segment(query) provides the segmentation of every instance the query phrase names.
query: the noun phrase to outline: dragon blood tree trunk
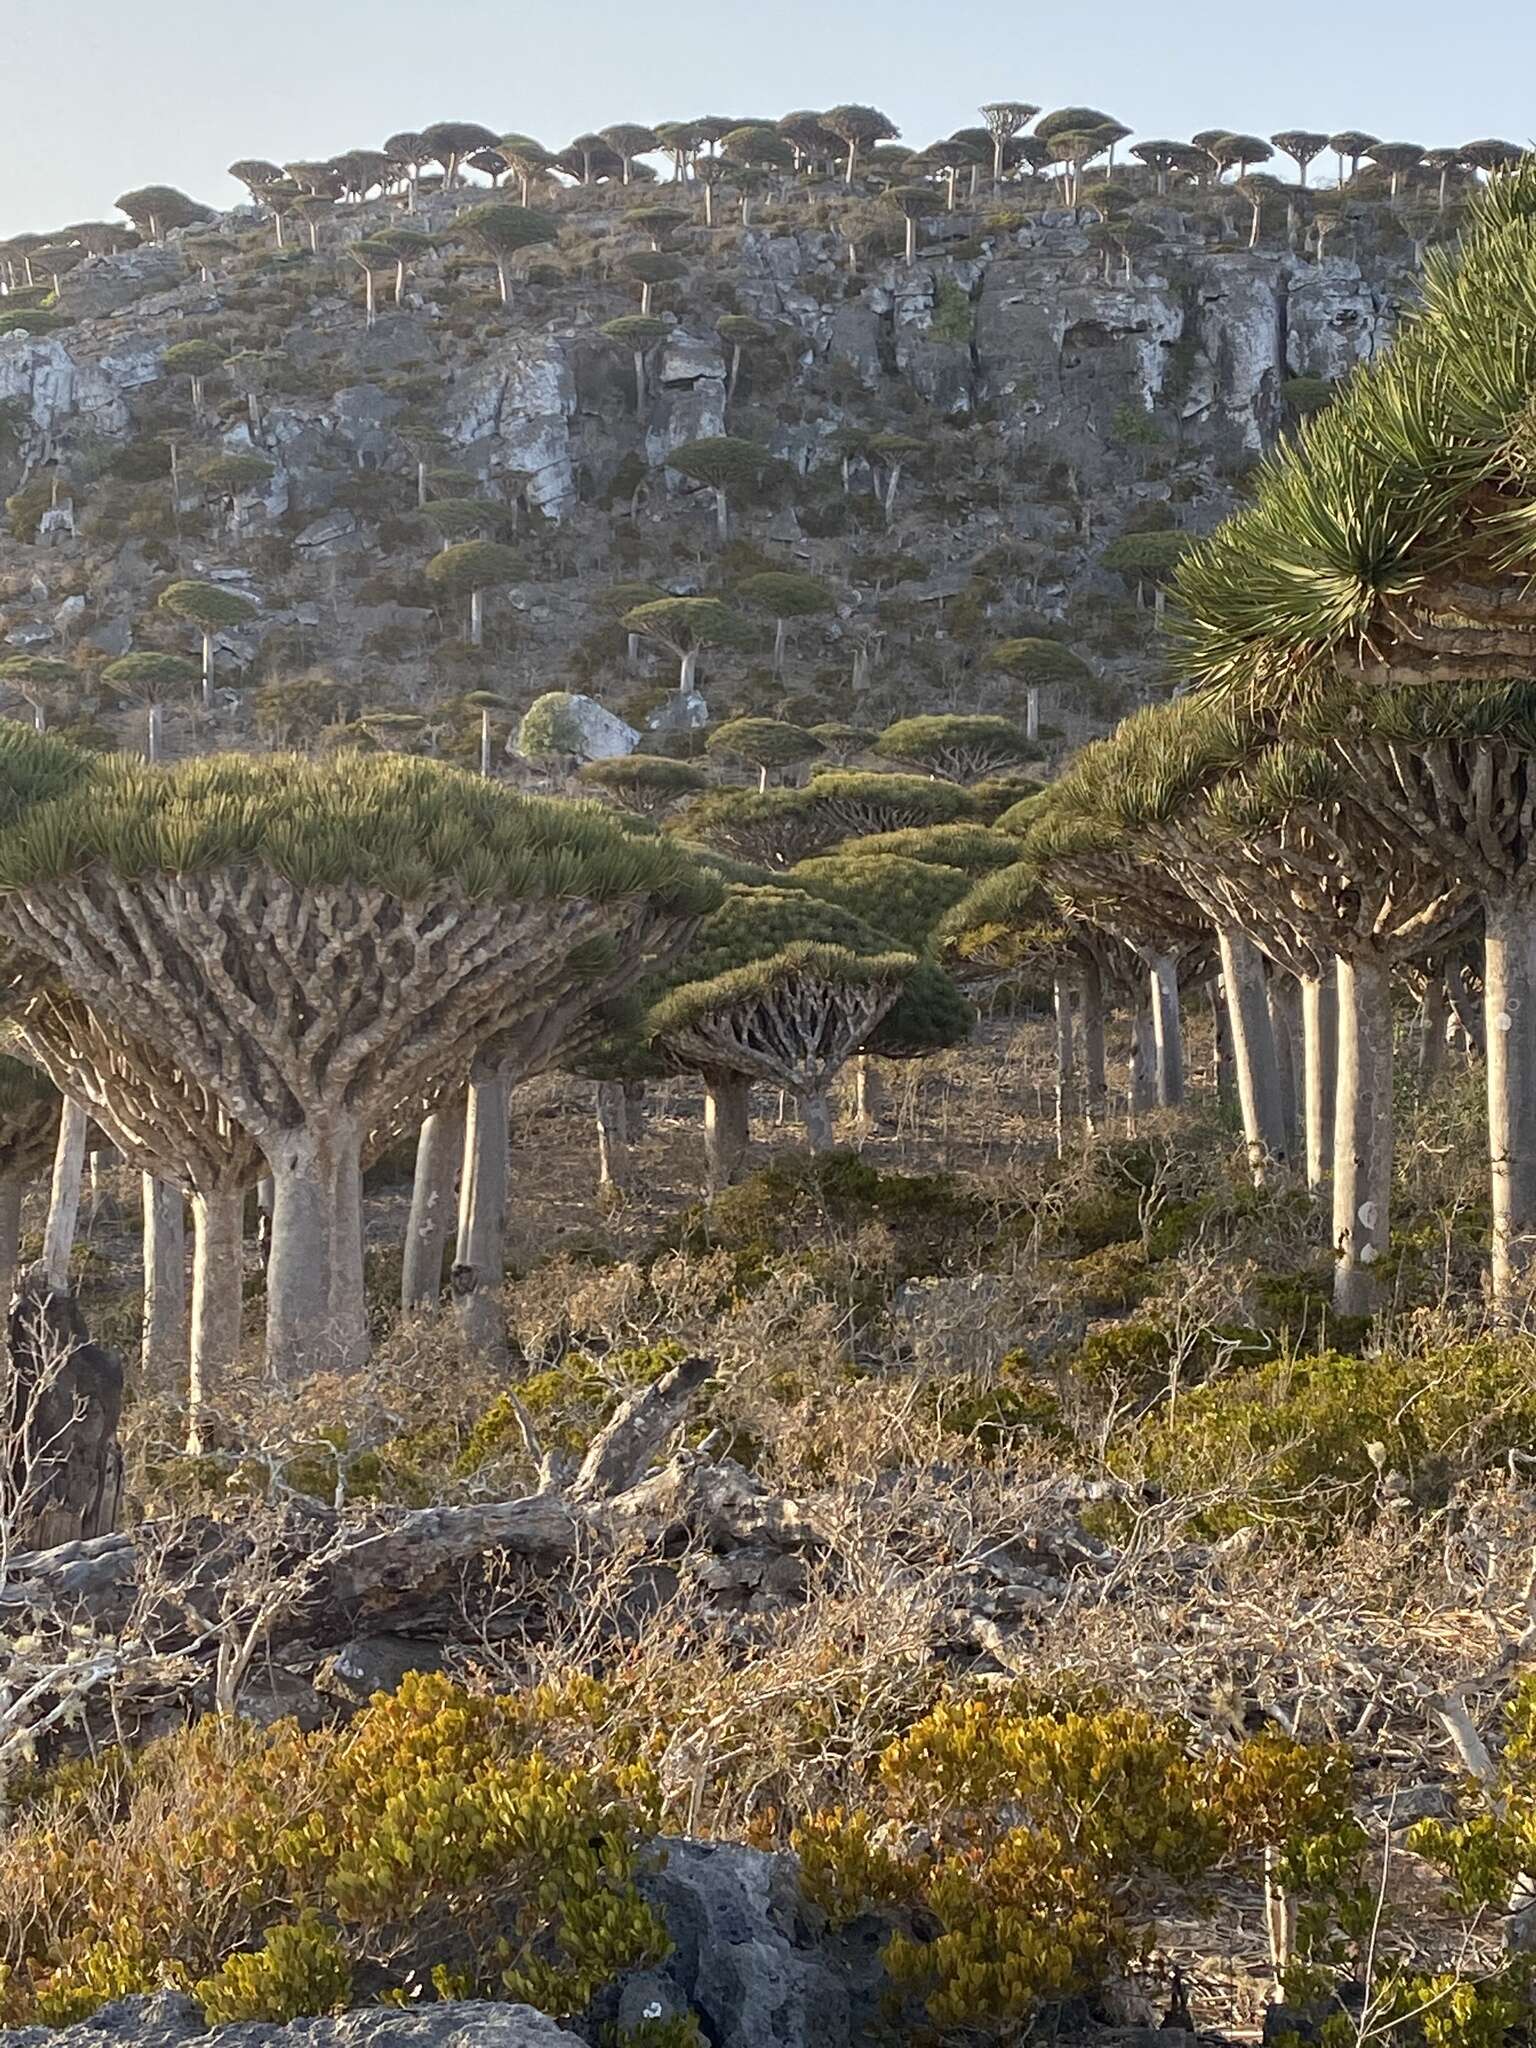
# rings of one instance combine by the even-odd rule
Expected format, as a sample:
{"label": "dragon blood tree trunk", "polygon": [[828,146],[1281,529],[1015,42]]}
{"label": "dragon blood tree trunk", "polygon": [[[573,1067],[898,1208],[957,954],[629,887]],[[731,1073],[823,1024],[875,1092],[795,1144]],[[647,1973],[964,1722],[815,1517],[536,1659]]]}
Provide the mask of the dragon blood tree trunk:
{"label": "dragon blood tree trunk", "polygon": [[1487,903],[1484,945],[1484,1006],[1492,1224],[1491,1269],[1493,1301],[1502,1314],[1527,1310],[1536,1280],[1536,908],[1524,890]]}
{"label": "dragon blood tree trunk", "polygon": [[0,1175],[0,1299],[7,1311],[16,1286],[20,1241],[22,1208],[26,1182],[23,1176],[14,1171]]}
{"label": "dragon blood tree trunk", "polygon": [[705,1090],[704,1131],[708,1190],[715,1194],[732,1185],[740,1173],[750,1142],[750,1084],[737,1075],[706,1073],[703,1078]]}
{"label": "dragon blood tree trunk", "polygon": [[1153,1009],[1149,998],[1136,1002],[1132,1023],[1131,1053],[1128,1086],[1129,1106],[1132,1117],[1148,1113],[1156,1104],[1157,1052]]}
{"label": "dragon blood tree trunk", "polygon": [[[179,1211],[184,1187],[190,1193],[194,1240],[191,1319],[162,1354],[169,1365],[189,1357],[189,1448],[201,1449],[204,1405],[225,1383],[238,1355],[242,1307],[244,1189],[256,1178],[261,1158],[253,1138],[233,1124],[219,1102],[158,1053],[79,1001],[49,989],[29,1001],[15,1020],[23,1042],[57,1083],[80,1094],[97,1125],[145,1178],[147,1223],[158,1202]],[[170,1233],[146,1230],[146,1288],[165,1242],[165,1266],[159,1291],[185,1314],[184,1276],[180,1255],[169,1250]],[[146,1348],[161,1343],[146,1301]]]}
{"label": "dragon blood tree trunk", "polygon": [[1337,987],[1335,970],[1331,965],[1326,972],[1301,976],[1300,985],[1303,1042],[1305,1157],[1308,1191],[1319,1198],[1331,1181],[1337,1070]]}
{"label": "dragon blood tree trunk", "polygon": [[1295,1158],[1298,1144],[1300,1108],[1303,1090],[1302,1067],[1302,1035],[1299,985],[1294,975],[1278,968],[1270,973],[1267,985],[1268,1006],[1275,1049],[1287,1159]]}
{"label": "dragon blood tree trunk", "polygon": [[366,1355],[360,1213],[361,1141],[404,1101],[435,1097],[448,1076],[564,976],[580,983],[587,1006],[606,999],[620,970],[571,968],[572,953],[609,938],[623,967],[638,972],[659,927],[674,928],[649,899],[540,896],[506,902],[467,899],[454,889],[408,901],[356,883],[297,885],[255,861],[238,868],[120,878],[101,868],[0,897],[0,930],[49,964],[65,987],[130,1041],[147,1046],[261,1148],[274,1185],[272,1246],[268,1269],[268,1363],[279,1379],[356,1363]]}
{"label": "dragon blood tree trunk", "polygon": [[457,1100],[425,1117],[419,1129],[413,1188],[402,1265],[402,1308],[407,1312],[433,1307],[441,1295],[443,1263],[463,1156],[464,1116]]}
{"label": "dragon blood tree trunk", "polygon": [[181,1188],[148,1172],[142,1174],[144,1292],[141,1357],[144,1370],[178,1376],[186,1359],[188,1337],[185,1250],[185,1205]]}
{"label": "dragon blood tree trunk", "polygon": [[813,1087],[800,1092],[796,1098],[809,1152],[820,1155],[832,1149],[835,1141],[833,1113],[829,1093],[825,1087]]}
{"label": "dragon blood tree trunk", "polygon": [[599,1186],[623,1188],[628,1176],[628,1114],[623,1082],[601,1081],[595,1084],[594,1095],[599,1157]]}
{"label": "dragon blood tree trunk", "polygon": [[1080,982],[1084,1095],[1089,1121],[1095,1123],[1102,1114],[1107,1097],[1105,1038],[1106,1010],[1102,971],[1096,958],[1085,949]]}
{"label": "dragon blood tree trunk", "polygon": [[1437,965],[1429,970],[1415,1020],[1414,1032],[1416,1093],[1420,1101],[1427,1099],[1444,1067],[1447,1032],[1451,1012],[1445,977]]}
{"label": "dragon blood tree trunk", "polygon": [[1177,957],[1171,954],[1156,954],[1148,960],[1155,1067],[1155,1093],[1157,1105],[1164,1108],[1180,1106],[1184,1098],[1184,1061]]}
{"label": "dragon blood tree trunk", "polygon": [[44,1234],[42,1264],[49,1285],[60,1292],[68,1292],[69,1270],[78,1217],[88,1118],[82,1102],[66,1095],[61,1111]]}
{"label": "dragon blood tree trunk", "polygon": [[509,1149],[508,1083],[500,1063],[488,1061],[477,1064],[469,1085],[464,1125],[464,1152],[453,1285],[467,1336],[477,1349],[493,1354],[504,1348],[498,1297],[504,1273]]}
{"label": "dragon blood tree trunk", "polygon": [[1370,1314],[1377,1303],[1376,1269],[1387,1251],[1393,1144],[1393,1021],[1389,970],[1383,960],[1368,953],[1351,958],[1340,956],[1337,967],[1338,1036],[1336,1113],[1333,1170],[1334,1306],[1342,1315]]}
{"label": "dragon blood tree trunk", "polygon": [[1233,926],[1223,924],[1218,933],[1227,1008],[1230,1021],[1238,1091],[1251,1174],[1256,1185],[1263,1186],[1274,1164],[1287,1156],[1280,1082],[1266,989],[1263,958],[1250,939]]}
{"label": "dragon blood tree trunk", "polygon": [[1068,978],[1058,974],[1053,980],[1053,1008],[1055,1031],[1056,1095],[1056,1142],[1058,1159],[1066,1156],[1071,1132],[1079,1114],[1079,1094],[1075,1021],[1074,987]]}

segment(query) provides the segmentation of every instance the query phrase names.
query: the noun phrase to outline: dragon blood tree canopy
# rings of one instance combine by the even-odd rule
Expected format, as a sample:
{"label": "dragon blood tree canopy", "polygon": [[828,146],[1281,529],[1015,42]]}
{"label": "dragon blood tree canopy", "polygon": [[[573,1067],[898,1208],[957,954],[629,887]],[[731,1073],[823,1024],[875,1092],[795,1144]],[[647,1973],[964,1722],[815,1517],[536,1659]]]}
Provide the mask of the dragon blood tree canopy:
{"label": "dragon blood tree canopy", "polygon": [[335,759],[213,757],[159,772],[112,764],[80,788],[29,808],[0,834],[0,936],[44,963],[63,987],[133,1040],[150,1043],[259,1145],[275,1183],[268,1342],[280,1370],[321,1359],[347,1363],[364,1355],[358,1186],[362,1143],[400,1101],[430,1096],[462,1079],[481,1044],[569,993],[565,962],[596,1004],[608,993],[600,956],[628,974],[635,950],[664,955],[717,899],[720,887],[673,845],[624,833],[595,808],[527,798],[434,763],[394,756]]}
{"label": "dragon blood tree canopy", "polygon": [[[1490,703],[1489,689],[1525,686],[1536,670],[1536,491],[1530,458],[1536,440],[1536,169],[1527,162],[1490,178],[1456,250],[1432,254],[1420,306],[1386,356],[1361,373],[1266,466],[1250,507],[1189,553],[1175,579],[1181,667],[1197,688],[1248,700],[1278,721],[1321,710],[1366,806],[1407,824],[1476,883],[1483,910],[1494,1301],[1505,1310],[1523,1305],[1536,1281],[1536,823],[1530,725],[1519,705]],[[1411,816],[1429,802],[1428,824]]]}

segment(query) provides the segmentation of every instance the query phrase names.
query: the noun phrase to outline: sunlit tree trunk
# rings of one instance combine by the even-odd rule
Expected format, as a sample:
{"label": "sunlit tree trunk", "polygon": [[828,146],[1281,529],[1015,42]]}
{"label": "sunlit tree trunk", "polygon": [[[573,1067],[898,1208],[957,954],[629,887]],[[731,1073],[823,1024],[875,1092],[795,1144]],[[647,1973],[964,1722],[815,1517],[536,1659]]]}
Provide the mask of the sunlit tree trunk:
{"label": "sunlit tree trunk", "polygon": [[1307,1185],[1314,1198],[1321,1197],[1331,1181],[1337,1074],[1337,992],[1335,971],[1330,967],[1325,973],[1301,979],[1304,1082],[1305,1153]]}
{"label": "sunlit tree trunk", "polygon": [[1389,974],[1384,964],[1368,955],[1349,960],[1341,956],[1337,965],[1338,1041],[1334,1168],[1333,1231],[1336,1259],[1333,1299],[1341,1314],[1370,1314],[1376,1302],[1376,1270],[1388,1247],[1393,1136],[1393,1025]]}
{"label": "sunlit tree trunk", "polygon": [[499,1295],[504,1274],[509,1137],[506,1082],[498,1069],[483,1073],[477,1071],[470,1084],[466,1117],[454,1286],[466,1335],[475,1347],[493,1356],[505,1349]]}
{"label": "sunlit tree trunk", "polygon": [[146,1372],[179,1378],[187,1353],[187,1324],[185,1206],[181,1188],[147,1173],[142,1176],[143,1274],[144,1278],[141,1361]]}
{"label": "sunlit tree trunk", "polygon": [[1536,1272],[1536,923],[1528,897],[1522,892],[1487,903],[1484,949],[1484,999],[1492,1225],[1492,1291],[1494,1306],[1501,1314],[1515,1314],[1528,1308]]}
{"label": "sunlit tree trunk", "polygon": [[433,1307],[441,1296],[444,1254],[455,1214],[457,1185],[462,1161],[465,1121],[463,1100],[459,1097],[424,1119],[419,1130],[412,1193],[402,1264],[401,1305],[407,1313]]}
{"label": "sunlit tree trunk", "polygon": [[750,1139],[750,1090],[746,1081],[733,1075],[705,1076],[705,1104],[704,1125],[708,1188],[711,1193],[719,1192],[736,1181],[745,1159]]}
{"label": "sunlit tree trunk", "polygon": [[1233,1047],[1238,1092],[1251,1173],[1256,1185],[1263,1185],[1273,1163],[1285,1157],[1285,1141],[1278,1067],[1264,981],[1263,960],[1256,947],[1242,933],[1224,926],[1218,935]]}
{"label": "sunlit tree trunk", "polygon": [[59,1291],[68,1291],[70,1262],[76,1230],[85,1152],[87,1113],[82,1105],[65,1095],[62,1102],[42,1252],[42,1266],[49,1285]]}

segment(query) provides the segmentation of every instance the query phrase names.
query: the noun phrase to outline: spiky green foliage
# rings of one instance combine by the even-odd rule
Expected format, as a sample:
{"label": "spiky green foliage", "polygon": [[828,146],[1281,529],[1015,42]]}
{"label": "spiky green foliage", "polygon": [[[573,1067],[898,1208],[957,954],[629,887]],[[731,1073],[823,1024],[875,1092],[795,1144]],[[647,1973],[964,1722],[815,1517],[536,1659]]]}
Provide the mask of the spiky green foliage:
{"label": "spiky green foliage", "polygon": [[183,579],[168,585],[157,601],[159,608],[206,631],[225,629],[247,622],[256,615],[256,607],[252,600],[231,589],[197,580]]}
{"label": "spiky green foliage", "polygon": [[706,742],[706,750],[710,755],[747,763],[765,771],[789,767],[812,758],[822,751],[820,742],[810,732],[790,722],[766,718],[743,717],[728,721],[710,733]]}
{"label": "spiky green foliage", "polygon": [[[674,1022],[704,1012],[728,985],[733,1000],[753,988],[752,974],[800,946],[880,964],[888,973],[893,956],[902,960],[903,992],[866,1041],[863,1049],[888,1057],[913,1056],[964,1040],[973,1020],[968,1005],[943,970],[892,947],[890,937],[839,904],[788,885],[788,877],[778,886],[753,883],[729,887],[724,902],[702,922],[693,944],[671,971],[672,993],[660,1000],[670,1007],[659,1013]],[[763,975],[756,985],[760,989],[783,989],[783,978]],[[668,1027],[652,1011],[651,1035]],[[708,999],[697,996],[700,986],[712,990]]]}
{"label": "spiky green foliage", "polygon": [[[0,888],[22,890],[100,867],[125,880],[156,872],[191,873],[264,864],[300,887],[355,882],[408,901],[449,889],[471,900],[559,896],[606,901],[643,893],[689,911],[718,901],[719,885],[672,843],[624,834],[600,807],[523,797],[487,780],[430,761],[398,755],[339,755],[321,762],[293,756],[211,756],[158,772],[116,762],[100,767],[85,787],[79,756],[19,727],[4,731],[0,778],[9,756],[37,761],[28,788],[65,793],[27,810],[0,839]],[[32,754],[22,739],[45,749]]]}
{"label": "spiky green foliage", "polygon": [[[846,948],[795,939],[780,951],[709,978],[681,984],[652,1008],[646,1021],[650,1035],[678,1056],[683,1033],[722,1013],[764,1008],[777,996],[794,997],[802,986],[814,983],[828,984],[849,995],[898,990],[917,964],[907,953],[862,954]],[[818,1050],[815,1046],[793,1050],[801,1055]]]}
{"label": "spiky green foliage", "polygon": [[500,531],[510,523],[507,507],[472,498],[451,497],[434,500],[418,508],[414,516],[448,543],[456,543]]}
{"label": "spiky green foliage", "polygon": [[624,613],[621,622],[625,629],[658,641],[679,657],[710,645],[741,646],[751,642],[751,628],[718,599],[699,597],[670,597],[641,603]]}
{"label": "spiky green foliage", "polygon": [[942,714],[913,717],[899,721],[880,734],[875,750],[884,757],[958,783],[968,783],[1019,767],[1039,756],[1041,750],[1011,720],[981,715]]}
{"label": "spiky green foliage", "polygon": [[1177,574],[1179,657],[1184,673],[1214,687],[1294,698],[1339,656],[1351,659],[1391,633],[1393,608],[1452,568],[1523,574],[1536,524],[1536,501],[1528,492],[1529,393],[1536,382],[1536,169],[1524,164],[1494,182],[1476,203],[1467,235],[1455,254],[1430,253],[1420,311],[1405,322],[1393,351],[1354,377],[1331,407],[1311,417],[1262,471],[1250,507],[1193,550]]}
{"label": "spiky green foliage", "polygon": [[750,487],[762,474],[772,460],[767,450],[754,443],[732,436],[715,436],[690,442],[671,450],[666,457],[667,466],[704,485],[731,492]]}
{"label": "spiky green foliage", "polygon": [[517,751],[529,759],[555,755],[581,755],[584,750],[584,736],[571,692],[549,691],[537,697],[522,718],[517,735]]}
{"label": "spiky green foliage", "polygon": [[858,857],[888,855],[957,869],[975,877],[1005,868],[1018,860],[1018,846],[1007,837],[982,825],[957,823],[906,829],[847,839],[832,850],[836,853]]}
{"label": "spiky green foliage", "polygon": [[211,458],[199,466],[197,474],[200,481],[210,488],[234,494],[249,490],[271,479],[275,472],[273,464],[262,457],[248,454],[227,454]]}
{"label": "spiky green foliage", "polygon": [[1175,531],[1157,531],[1122,535],[1105,550],[1101,560],[1104,567],[1122,575],[1130,582],[1162,581],[1169,577],[1189,550],[1192,538],[1187,534]]}
{"label": "spiky green foliage", "polygon": [[110,663],[102,671],[102,680],[111,689],[145,705],[162,703],[175,693],[195,686],[201,679],[201,666],[188,658],[172,654],[145,650],[125,655]]}
{"label": "spiky green foliage", "polygon": [[81,672],[73,663],[54,657],[35,655],[17,655],[0,661],[0,683],[11,685],[25,693],[41,689],[65,688],[78,684]]}
{"label": "spiky green foliage", "polygon": [[808,728],[821,744],[824,751],[835,763],[846,764],[854,755],[870,750],[876,735],[870,730],[841,721],[830,720],[821,722]]}
{"label": "spiky green foliage", "polygon": [[889,854],[838,853],[802,861],[786,872],[785,882],[848,910],[902,946],[919,953],[926,947],[943,916],[972,889],[971,878],[959,869]]}
{"label": "spiky green foliage", "polygon": [[162,358],[162,368],[170,375],[184,374],[197,379],[210,375],[222,365],[226,358],[226,350],[216,343],[208,340],[195,339],[173,344],[167,348]]}
{"label": "spiky green foliage", "polygon": [[738,857],[777,866],[822,853],[849,837],[954,822],[966,816],[969,807],[965,793],[952,784],[921,777],[836,771],[816,775],[804,789],[763,792],[724,791],[707,794],[687,809],[685,832]]}
{"label": "spiky green foliage", "polygon": [[637,753],[629,755],[584,763],[578,773],[581,780],[607,792],[628,809],[646,818],[660,815],[682,799],[707,787],[708,777],[693,763],[668,757]]}
{"label": "spiky green foliage", "polygon": [[558,224],[552,216],[505,201],[492,201],[473,207],[458,217],[454,224],[454,233],[468,237],[495,259],[502,260],[524,249],[552,242],[558,238]]}
{"label": "spiky green foliage", "polygon": [[986,656],[986,665],[1007,674],[1028,688],[1062,688],[1090,680],[1092,672],[1087,663],[1058,641],[1034,637],[1021,637],[998,643]]}
{"label": "spiky green foliage", "polygon": [[974,970],[992,974],[1005,967],[1017,973],[1055,964],[1070,952],[1073,937],[1066,919],[1043,886],[1039,868],[1031,861],[1022,861],[987,876],[953,905],[938,925],[936,936],[941,957],[961,974]]}
{"label": "spiky green foliage", "polygon": [[0,720],[0,827],[11,825],[30,806],[65,796],[91,779],[100,763],[67,742],[10,720]]}
{"label": "spiky green foliage", "polygon": [[826,614],[834,608],[833,591],[818,577],[787,571],[765,571],[743,578],[735,588],[748,603],[778,619],[799,618]]}
{"label": "spiky green foliage", "polygon": [[462,594],[515,580],[522,572],[522,559],[510,548],[493,542],[464,541],[443,550],[426,565],[425,573],[429,581],[449,592]]}

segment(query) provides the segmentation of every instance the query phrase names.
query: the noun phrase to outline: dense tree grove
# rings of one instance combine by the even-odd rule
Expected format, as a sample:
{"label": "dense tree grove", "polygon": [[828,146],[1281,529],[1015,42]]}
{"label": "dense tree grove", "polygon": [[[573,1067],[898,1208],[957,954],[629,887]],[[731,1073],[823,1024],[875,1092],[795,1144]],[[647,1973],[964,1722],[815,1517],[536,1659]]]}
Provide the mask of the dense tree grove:
{"label": "dense tree grove", "polygon": [[[0,608],[0,1288],[16,1305],[0,1374],[0,2026],[63,2023],[172,1984],[213,2019],[276,2021],[377,1998],[519,1997],[626,2048],[700,2048],[692,2014],[614,1992],[669,1954],[651,1850],[659,1831],[794,1851],[819,1944],[878,1927],[882,2028],[993,2047],[1099,2023],[1193,2040],[1188,1916],[1260,1928],[1270,2040],[1509,2048],[1532,2038],[1531,1888],[1533,1295],[1536,1291],[1536,396],[1536,156],[1494,137],[1439,149],[1347,128],[1142,139],[1105,108],[990,98],[951,134],[915,144],[875,105],[608,123],[561,143],[454,119],[331,156],[230,164],[249,202],[224,215],[162,184],[123,193],[121,216],[0,242],[0,359],[6,534]],[[1395,334],[1290,355],[1192,457],[1224,345],[1169,252],[1183,232],[1247,278],[1336,277],[1329,238],[1366,222],[1394,252]],[[1069,448],[1026,374],[982,375],[993,327],[1043,247],[1083,304],[1049,334],[1089,421]],[[123,357],[122,389],[62,369],[70,333],[139,285],[174,333]],[[364,1627],[385,1689],[286,1721],[284,1653],[339,1692]],[[105,1347],[73,1320],[110,1262],[133,1269]],[[114,1764],[132,1720],[184,1731]],[[68,387],[70,431],[35,433],[34,408]],[[411,1661],[450,1608],[465,1640]],[[112,577],[133,593],[106,624],[89,600]],[[1116,495],[1095,500],[1077,470],[1115,463]],[[1415,1949],[1387,1902],[1434,1920]],[[1399,1822],[1400,1753],[1424,1778]],[[144,1925],[120,1889],[141,1855]]]}

